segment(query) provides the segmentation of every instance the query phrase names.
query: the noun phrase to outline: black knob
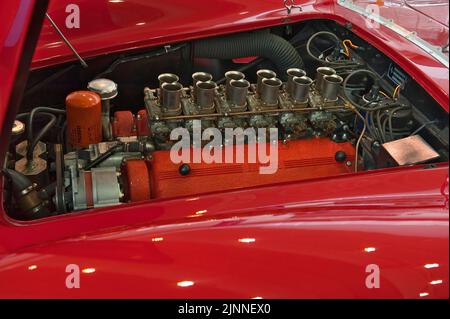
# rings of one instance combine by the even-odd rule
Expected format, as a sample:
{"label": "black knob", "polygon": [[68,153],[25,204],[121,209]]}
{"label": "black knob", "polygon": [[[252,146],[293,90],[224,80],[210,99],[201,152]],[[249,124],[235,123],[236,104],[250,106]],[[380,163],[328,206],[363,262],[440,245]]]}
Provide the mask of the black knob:
{"label": "black knob", "polygon": [[191,170],[190,166],[187,164],[183,164],[179,167],[179,171],[180,175],[185,176],[189,174],[190,174]]}
{"label": "black knob", "polygon": [[342,163],[342,162],[346,161],[347,157],[347,154],[343,151],[338,151],[337,153],[336,151],[335,158],[336,162]]}

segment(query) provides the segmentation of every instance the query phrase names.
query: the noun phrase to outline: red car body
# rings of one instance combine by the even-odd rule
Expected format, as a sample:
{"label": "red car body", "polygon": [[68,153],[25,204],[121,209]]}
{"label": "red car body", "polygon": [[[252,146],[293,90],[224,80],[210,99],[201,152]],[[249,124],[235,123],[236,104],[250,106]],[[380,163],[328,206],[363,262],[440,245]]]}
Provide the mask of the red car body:
{"label": "red car body", "polygon": [[[0,298],[258,298],[449,298],[449,184],[448,163],[435,166],[423,165],[358,173],[335,178],[328,178],[166,200],[74,213],[31,222],[11,221],[1,208],[0,225]],[[417,46],[385,27],[368,28],[363,17],[328,0],[302,2],[303,11],[293,10],[289,16],[281,0],[166,1],[128,0],[122,1],[81,0],[69,2],[78,4],[83,15],[82,27],[66,33],[84,58],[104,54],[313,19],[330,19],[342,24],[351,23],[355,33],[382,51],[416,79],[448,113],[449,107],[448,69]],[[0,30],[0,129],[4,133],[15,89],[22,79],[20,75],[30,20],[35,19],[35,1],[1,2],[2,20]],[[46,21],[30,66],[35,69],[73,60],[73,55]],[[48,11],[57,24],[63,24],[67,14],[65,10],[68,0],[54,0]],[[66,267],[75,263],[82,269],[80,289],[68,289]],[[371,264],[380,269],[380,287],[370,289],[365,285]]]}

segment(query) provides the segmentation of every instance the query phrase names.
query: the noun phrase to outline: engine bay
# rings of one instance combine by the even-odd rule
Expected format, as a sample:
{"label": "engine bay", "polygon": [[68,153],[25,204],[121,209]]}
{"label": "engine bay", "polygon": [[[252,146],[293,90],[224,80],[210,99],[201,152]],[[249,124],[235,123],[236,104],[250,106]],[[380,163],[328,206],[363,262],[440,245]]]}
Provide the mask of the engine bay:
{"label": "engine bay", "polygon": [[[9,149],[3,170],[4,180],[4,207],[10,217],[19,220],[33,220],[56,215],[98,208],[216,192],[287,182],[326,178],[364,171],[422,164],[429,165],[449,161],[448,115],[413,79],[385,55],[355,35],[347,28],[330,21],[310,21],[299,24],[166,46],[148,51],[91,59],[88,71],[71,64],[36,71],[31,74],[23,105],[13,125]],[[182,144],[189,156],[174,162],[174,148]],[[272,130],[277,133],[255,138],[250,133]],[[271,166],[275,160],[276,169],[267,174],[261,174],[261,167]],[[178,129],[184,129],[185,134],[173,134]]]}

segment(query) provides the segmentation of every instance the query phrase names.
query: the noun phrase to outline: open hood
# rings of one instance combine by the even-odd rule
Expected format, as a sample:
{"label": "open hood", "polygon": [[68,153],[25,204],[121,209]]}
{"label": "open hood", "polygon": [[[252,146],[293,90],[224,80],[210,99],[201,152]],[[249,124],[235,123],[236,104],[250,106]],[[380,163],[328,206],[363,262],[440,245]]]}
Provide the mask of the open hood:
{"label": "open hood", "polygon": [[[252,21],[256,22],[258,28],[267,26],[271,24],[279,23],[289,15],[293,16],[302,12],[298,5],[292,5],[290,1],[276,0],[254,1],[226,0],[206,1],[202,0],[198,1],[173,0],[169,1],[145,0],[52,0],[47,12],[83,57],[87,58],[101,54],[106,54],[132,48],[140,48],[191,39],[206,35],[211,36],[233,32],[239,27]],[[49,22],[45,21],[35,55],[33,59],[33,67],[39,67],[69,60],[73,60],[73,54],[61,39]],[[79,11],[79,27],[67,28],[66,21],[75,12]],[[314,0],[296,1],[304,6],[312,6],[318,3],[328,3],[329,7],[333,4],[333,0],[318,1]]]}
{"label": "open hood", "polygon": [[[195,1],[187,3],[183,0],[173,0],[168,2],[139,0],[100,0],[96,1],[82,0],[52,0],[48,12],[55,22],[83,57],[87,58],[98,55],[121,51],[130,48],[138,48],[161,44],[163,38],[165,43],[205,36],[205,30],[211,36],[235,31],[237,27],[252,21],[256,22],[257,27],[265,27],[300,14],[307,15],[313,10],[319,10],[325,15],[335,13],[335,4],[353,7],[359,14],[371,11],[374,6],[379,6],[379,16],[386,21],[393,21],[395,25],[407,32],[411,32],[428,46],[425,50],[440,48],[448,60],[447,50],[449,31],[448,0],[359,0],[355,1],[335,0],[306,0],[302,1],[286,0],[247,1],[233,0],[215,0],[213,7],[209,1]],[[49,22],[45,20],[33,62],[33,68],[66,61],[73,59],[73,54],[61,39]]]}

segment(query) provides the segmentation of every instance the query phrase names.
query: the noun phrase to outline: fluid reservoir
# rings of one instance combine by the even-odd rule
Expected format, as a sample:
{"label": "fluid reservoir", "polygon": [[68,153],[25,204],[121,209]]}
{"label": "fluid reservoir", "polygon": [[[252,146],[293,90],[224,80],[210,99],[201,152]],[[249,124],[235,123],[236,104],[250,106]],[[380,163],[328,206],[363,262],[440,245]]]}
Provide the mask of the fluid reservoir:
{"label": "fluid reservoir", "polygon": [[97,93],[89,91],[77,91],[68,95],[66,99],[67,120],[67,124],[69,143],[74,147],[78,147],[83,148],[87,147],[91,144],[96,144],[102,142],[102,132],[101,109],[101,98]]}

